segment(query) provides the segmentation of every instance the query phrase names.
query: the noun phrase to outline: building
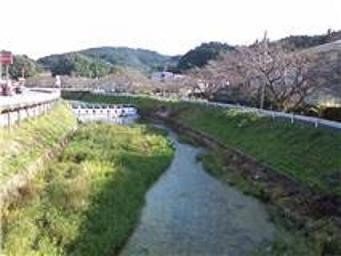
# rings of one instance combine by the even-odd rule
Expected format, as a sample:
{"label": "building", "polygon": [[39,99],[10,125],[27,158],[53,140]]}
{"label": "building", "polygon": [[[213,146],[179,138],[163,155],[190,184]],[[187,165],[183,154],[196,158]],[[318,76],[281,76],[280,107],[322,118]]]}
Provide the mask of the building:
{"label": "building", "polygon": [[186,76],[178,74],[176,74],[171,72],[165,71],[161,71],[163,72],[156,72],[152,73],[151,78],[154,81],[170,81],[175,80],[182,79]]}

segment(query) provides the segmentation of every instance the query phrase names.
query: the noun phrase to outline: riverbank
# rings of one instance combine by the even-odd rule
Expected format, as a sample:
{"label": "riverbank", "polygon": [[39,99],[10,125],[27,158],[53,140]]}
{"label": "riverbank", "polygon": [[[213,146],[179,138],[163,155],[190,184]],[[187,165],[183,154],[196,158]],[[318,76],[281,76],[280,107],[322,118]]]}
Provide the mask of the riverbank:
{"label": "riverbank", "polygon": [[169,142],[159,130],[143,125],[135,125],[131,127],[108,124],[89,124],[80,128],[75,134],[61,155],[55,160],[50,162],[47,168],[42,171],[22,190],[21,198],[2,211],[3,242],[2,247],[4,255],[106,255],[117,252],[121,248],[138,221],[140,210],[144,203],[144,194],[170,163],[173,155],[173,150]]}
{"label": "riverbank", "polygon": [[63,138],[78,125],[76,119],[69,106],[62,102],[58,102],[50,112],[38,117],[26,120],[10,131],[6,128],[0,128],[0,184],[9,179],[13,175],[24,170],[25,167],[36,161],[44,153],[58,144],[62,138]]}
{"label": "riverbank", "polygon": [[264,249],[259,249],[259,255],[281,255],[285,254],[292,255],[339,255],[341,250],[339,242],[341,240],[340,233],[341,229],[340,208],[339,198],[332,195],[323,194],[310,190],[306,187],[302,186],[294,180],[277,172],[269,167],[261,164],[254,158],[240,151],[225,145],[225,144],[209,135],[177,122],[160,114],[153,115],[153,120],[161,120],[165,122],[180,134],[183,141],[209,149],[208,153],[203,155],[201,159],[206,170],[217,178],[226,183],[235,186],[246,194],[252,195],[260,199],[267,204],[273,221],[277,225],[275,239],[270,244],[264,245]]}
{"label": "riverbank", "polygon": [[341,184],[340,179],[341,159],[340,155],[341,141],[341,133],[329,129],[315,128],[302,124],[289,124],[270,119],[218,108],[210,108],[191,104],[162,102],[155,100],[140,98],[94,96],[85,93],[80,99],[92,102],[119,103],[129,103],[137,105],[145,116],[153,116],[172,123],[175,128],[186,126],[188,130],[181,129],[182,135],[196,138],[195,142],[206,146],[216,144],[209,155],[203,158],[207,169],[222,181],[234,184],[245,192],[250,193],[267,202],[273,213],[274,220],[283,231],[278,234],[278,239],[270,246],[273,250],[259,254],[264,255],[280,255],[287,253],[294,255],[337,255],[340,251],[340,192]]}
{"label": "riverbank", "polygon": [[274,170],[290,177],[313,190],[341,196],[341,159],[340,155],[341,141],[341,132],[324,128],[315,128],[310,125],[298,123],[292,124],[266,117],[262,117],[252,114],[244,113],[233,110],[202,106],[197,104],[174,102],[166,102],[153,99],[137,97],[125,97],[97,96],[87,93],[73,95],[69,92],[64,96],[68,99],[75,97],[88,102],[96,102],[117,104],[128,103],[138,106],[142,114],[148,115],[162,110],[171,119],[197,130],[208,134],[215,139],[226,145],[239,150],[253,157],[258,161],[273,168]]}

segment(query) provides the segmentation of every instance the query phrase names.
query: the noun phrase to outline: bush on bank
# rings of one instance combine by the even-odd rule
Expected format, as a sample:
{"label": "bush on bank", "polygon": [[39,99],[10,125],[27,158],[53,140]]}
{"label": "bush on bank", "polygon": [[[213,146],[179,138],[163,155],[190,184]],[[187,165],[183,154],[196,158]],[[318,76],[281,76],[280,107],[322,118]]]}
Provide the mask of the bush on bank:
{"label": "bush on bank", "polygon": [[[120,97],[96,96],[89,94],[82,94],[81,100],[92,102],[109,103],[126,103],[128,102],[137,106],[144,112],[149,112],[164,106],[173,110],[172,118],[177,121],[202,132],[206,133],[227,145],[237,148],[254,157],[261,162],[265,163],[274,169],[287,175],[304,185],[309,187],[314,190],[332,194],[341,195],[341,131],[324,128],[315,128],[310,124],[295,123],[295,124],[278,119],[273,120],[267,117],[260,117],[252,114],[244,113],[233,110],[203,106],[195,104],[177,102],[173,103],[160,101],[153,99],[141,97]],[[65,96],[72,98],[72,93]]]}
{"label": "bush on bank", "polygon": [[22,198],[3,211],[3,254],[11,255],[107,255],[116,251],[123,245],[138,220],[140,210],[144,202],[144,195],[148,189],[168,166],[172,158],[173,150],[168,140],[158,131],[146,126],[136,125],[132,127],[104,124],[89,124],[79,129],[72,140],[58,159],[49,163],[49,167],[39,174],[22,192]]}
{"label": "bush on bank", "polygon": [[35,162],[40,156],[60,142],[60,140],[76,127],[76,119],[70,108],[64,102],[58,102],[51,111],[38,117],[27,119],[18,125],[14,127],[13,126],[10,132],[7,128],[0,128],[0,183],[22,170],[30,164]]}

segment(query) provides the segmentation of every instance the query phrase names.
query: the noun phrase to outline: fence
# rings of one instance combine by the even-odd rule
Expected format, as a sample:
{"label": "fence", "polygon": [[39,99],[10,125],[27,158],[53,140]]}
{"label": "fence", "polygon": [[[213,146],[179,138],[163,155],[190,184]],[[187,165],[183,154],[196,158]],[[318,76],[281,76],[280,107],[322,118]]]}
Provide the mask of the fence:
{"label": "fence", "polygon": [[19,123],[24,120],[30,118],[38,116],[47,112],[51,109],[53,105],[60,97],[60,92],[55,90],[32,90],[22,95],[10,96],[0,98],[0,127],[6,127],[11,128],[15,124]]}
{"label": "fence", "polygon": [[266,116],[270,117],[274,119],[277,118],[281,118],[288,121],[292,123],[298,122],[302,122],[314,125],[316,128],[322,126],[337,129],[341,129],[341,122],[332,121],[320,118],[301,115],[296,114],[292,113],[287,113],[275,111],[266,110],[238,105],[228,104],[224,103],[212,102],[206,100],[200,99],[178,98],[167,98],[159,96],[143,95],[125,94],[119,93],[121,94],[109,93],[91,93],[97,95],[116,96],[139,97],[147,97],[149,98],[163,101],[184,102],[200,104],[214,107],[225,108],[236,109],[242,112],[253,113],[262,116]]}

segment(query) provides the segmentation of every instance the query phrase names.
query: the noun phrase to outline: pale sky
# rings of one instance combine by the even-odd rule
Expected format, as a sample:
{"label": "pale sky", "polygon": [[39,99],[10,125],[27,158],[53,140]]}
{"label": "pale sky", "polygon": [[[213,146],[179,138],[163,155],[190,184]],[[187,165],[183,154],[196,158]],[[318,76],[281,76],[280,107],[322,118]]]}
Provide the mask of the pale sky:
{"label": "pale sky", "polygon": [[166,0],[0,0],[1,25],[0,48],[10,50],[17,54],[27,54],[34,58],[50,54],[101,46],[124,46],[150,49],[169,55],[182,54],[203,42],[214,41],[226,42],[230,44],[250,44],[257,38],[261,38],[266,29],[271,39],[276,39],[293,34],[314,34],[325,33],[329,27],[335,30],[341,30],[341,0]]}

